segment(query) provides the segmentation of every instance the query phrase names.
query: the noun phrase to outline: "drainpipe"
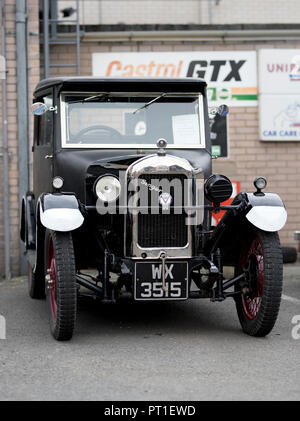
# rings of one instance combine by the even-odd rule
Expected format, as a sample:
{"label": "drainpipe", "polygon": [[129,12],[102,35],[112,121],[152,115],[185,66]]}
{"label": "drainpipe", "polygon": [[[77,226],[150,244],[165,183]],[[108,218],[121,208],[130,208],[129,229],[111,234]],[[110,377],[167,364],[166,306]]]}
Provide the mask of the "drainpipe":
{"label": "drainpipe", "polygon": [[[19,180],[19,205],[21,205],[22,197],[25,195],[29,188],[28,143],[28,102],[27,57],[27,17],[26,13],[27,9],[27,0],[16,0],[16,40],[17,62],[17,87],[18,109],[18,116],[17,120],[18,130],[18,158]],[[26,260],[24,255],[25,249],[24,243],[20,241],[20,270],[21,274],[26,273]]]}
{"label": "drainpipe", "polygon": [[9,164],[8,141],[7,114],[7,100],[6,77],[5,59],[6,55],[6,36],[5,13],[5,2],[2,2],[1,16],[2,20],[1,25],[1,54],[3,58],[4,70],[3,74],[1,75],[2,83],[2,138],[3,160],[3,178],[4,184],[3,189],[4,195],[3,199],[4,203],[4,224],[5,258],[5,279],[11,279],[10,264],[10,215],[9,198],[10,200],[9,191]]}
{"label": "drainpipe", "polygon": [[[27,111],[28,109],[27,116],[27,136],[28,142],[27,146],[28,154],[28,190],[32,190],[32,155],[31,153],[32,149],[30,140],[31,138],[31,116],[32,118],[31,109],[31,98],[30,75],[30,67],[28,50],[29,42],[29,31],[27,26],[27,31],[26,44],[27,48],[26,53],[26,69],[27,91]],[[28,1],[26,0],[26,14],[28,17]]]}
{"label": "drainpipe", "polygon": [[44,78],[48,78],[49,76],[49,68],[50,70],[49,63],[49,0],[43,0],[43,45],[44,65]]}

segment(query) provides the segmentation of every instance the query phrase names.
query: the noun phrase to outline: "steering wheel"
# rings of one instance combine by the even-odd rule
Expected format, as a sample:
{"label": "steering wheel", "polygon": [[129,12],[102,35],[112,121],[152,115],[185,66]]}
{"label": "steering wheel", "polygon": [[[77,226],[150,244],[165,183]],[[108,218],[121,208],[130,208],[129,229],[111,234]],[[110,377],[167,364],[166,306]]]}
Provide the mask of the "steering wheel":
{"label": "steering wheel", "polygon": [[90,131],[102,131],[103,134],[110,137],[110,140],[120,140],[122,136],[122,134],[117,130],[111,127],[104,125],[94,125],[83,129],[75,136],[75,140],[80,140],[79,144],[80,143],[97,143],[90,140],[92,139],[82,139],[83,136]]}

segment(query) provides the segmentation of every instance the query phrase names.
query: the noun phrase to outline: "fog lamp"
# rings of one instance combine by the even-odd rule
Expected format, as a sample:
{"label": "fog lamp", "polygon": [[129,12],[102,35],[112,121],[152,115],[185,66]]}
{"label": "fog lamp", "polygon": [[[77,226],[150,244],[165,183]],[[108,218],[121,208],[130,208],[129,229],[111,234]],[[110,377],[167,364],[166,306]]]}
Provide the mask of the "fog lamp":
{"label": "fog lamp", "polygon": [[264,196],[264,194],[261,190],[265,188],[267,184],[267,182],[265,178],[263,177],[257,177],[254,181],[253,183],[257,190],[253,195]]}
{"label": "fog lamp", "polygon": [[254,181],[253,183],[257,190],[261,190],[265,188],[267,184],[267,182],[265,178],[263,177],[257,177]]}

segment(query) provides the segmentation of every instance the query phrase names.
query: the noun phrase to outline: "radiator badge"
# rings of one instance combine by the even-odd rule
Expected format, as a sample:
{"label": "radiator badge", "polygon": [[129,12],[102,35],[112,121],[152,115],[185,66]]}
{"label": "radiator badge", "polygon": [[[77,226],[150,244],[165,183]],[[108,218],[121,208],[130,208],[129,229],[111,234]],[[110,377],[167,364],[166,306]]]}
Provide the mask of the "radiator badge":
{"label": "radiator badge", "polygon": [[172,198],[171,194],[165,192],[159,195],[159,203],[162,207],[162,210],[169,210],[169,208],[172,202]]}

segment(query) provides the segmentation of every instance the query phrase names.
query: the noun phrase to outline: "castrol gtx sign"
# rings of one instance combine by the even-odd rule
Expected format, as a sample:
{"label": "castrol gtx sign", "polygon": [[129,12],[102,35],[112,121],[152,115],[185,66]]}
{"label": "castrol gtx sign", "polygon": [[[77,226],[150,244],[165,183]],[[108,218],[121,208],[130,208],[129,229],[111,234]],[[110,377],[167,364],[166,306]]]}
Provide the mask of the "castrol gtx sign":
{"label": "castrol gtx sign", "polygon": [[126,77],[141,78],[178,78],[187,77],[200,78],[206,80],[208,87],[208,94],[210,105],[213,105],[225,102],[231,106],[257,106],[256,52],[248,51],[226,51],[200,52],[195,51],[191,52],[178,52],[116,53],[94,53],[92,58],[93,62],[93,75],[100,77],[108,77],[121,78]]}

